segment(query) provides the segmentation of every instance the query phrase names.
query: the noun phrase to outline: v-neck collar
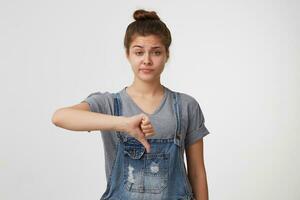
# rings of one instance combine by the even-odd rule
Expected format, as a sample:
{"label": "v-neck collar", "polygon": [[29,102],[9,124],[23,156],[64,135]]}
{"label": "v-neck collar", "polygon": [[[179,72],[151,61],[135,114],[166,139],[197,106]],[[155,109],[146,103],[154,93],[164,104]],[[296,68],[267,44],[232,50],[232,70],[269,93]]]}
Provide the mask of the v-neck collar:
{"label": "v-neck collar", "polygon": [[164,90],[164,94],[162,99],[159,105],[155,110],[154,112],[150,114],[143,111],[136,103],[132,98],[126,91],[127,86],[124,87],[122,93],[123,91],[124,96],[131,101],[134,106],[141,112],[149,116],[152,116],[159,112],[162,108],[166,100],[167,96],[167,92],[168,92],[166,87],[162,85]]}

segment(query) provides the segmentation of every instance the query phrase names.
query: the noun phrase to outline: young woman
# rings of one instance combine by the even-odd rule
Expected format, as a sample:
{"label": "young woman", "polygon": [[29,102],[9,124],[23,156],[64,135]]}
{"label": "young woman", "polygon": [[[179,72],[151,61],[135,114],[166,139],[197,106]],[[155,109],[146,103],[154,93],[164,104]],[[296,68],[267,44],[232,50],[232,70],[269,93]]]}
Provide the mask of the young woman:
{"label": "young woman", "polygon": [[[134,75],[134,79],[132,84],[115,93],[111,92],[96,92],[91,94],[80,103],[76,105],[59,109],[53,114],[52,121],[55,125],[69,130],[80,131],[89,131],[100,130],[104,146],[107,187],[101,198],[103,200],[187,200],[195,199],[200,200],[208,200],[208,189],[203,154],[203,137],[210,133],[204,125],[204,116],[197,101],[190,95],[172,90],[161,84],[160,77],[169,56],[169,47],[171,43],[171,35],[169,30],[154,11],[136,10],[133,15],[135,21],[128,25],[124,40],[127,58],[131,65]],[[186,153],[187,163],[187,171],[184,161],[184,153]]]}

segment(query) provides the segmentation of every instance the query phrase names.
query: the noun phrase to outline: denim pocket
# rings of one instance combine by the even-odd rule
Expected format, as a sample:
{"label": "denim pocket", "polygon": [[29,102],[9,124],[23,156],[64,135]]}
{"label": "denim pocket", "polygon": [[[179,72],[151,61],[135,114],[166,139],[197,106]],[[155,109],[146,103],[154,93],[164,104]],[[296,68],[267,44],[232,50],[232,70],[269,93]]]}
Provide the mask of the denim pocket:
{"label": "denim pocket", "polygon": [[165,153],[149,153],[145,154],[145,148],[142,146],[129,145],[125,145],[124,154],[124,178],[125,188],[129,191],[133,192],[146,193],[161,193],[161,191],[167,187],[169,166],[169,154]]}

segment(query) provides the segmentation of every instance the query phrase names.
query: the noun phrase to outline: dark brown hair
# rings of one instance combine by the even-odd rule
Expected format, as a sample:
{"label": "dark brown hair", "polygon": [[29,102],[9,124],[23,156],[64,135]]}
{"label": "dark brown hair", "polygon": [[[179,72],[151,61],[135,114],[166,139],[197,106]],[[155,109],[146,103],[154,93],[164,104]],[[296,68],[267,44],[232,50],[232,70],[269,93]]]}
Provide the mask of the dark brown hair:
{"label": "dark brown hair", "polygon": [[171,38],[171,34],[168,28],[164,22],[162,22],[158,16],[155,11],[147,11],[142,9],[138,9],[140,10],[136,10],[133,14],[133,19],[134,17],[135,21],[129,24],[126,30],[125,36],[124,39],[124,46],[126,50],[126,53],[129,54],[129,48],[132,41],[138,36],[143,36],[154,35],[158,36],[161,40],[165,47],[167,55],[168,58],[169,56],[169,47],[171,43],[172,39]]}

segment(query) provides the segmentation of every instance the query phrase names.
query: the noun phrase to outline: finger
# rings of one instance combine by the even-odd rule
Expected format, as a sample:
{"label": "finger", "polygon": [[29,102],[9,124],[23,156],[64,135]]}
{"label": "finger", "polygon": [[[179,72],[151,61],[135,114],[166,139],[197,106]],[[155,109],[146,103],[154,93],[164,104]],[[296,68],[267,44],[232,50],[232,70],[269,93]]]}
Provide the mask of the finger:
{"label": "finger", "polygon": [[150,121],[146,122],[144,121],[143,123],[143,120],[141,124],[145,126],[150,125],[151,125],[151,122]]}
{"label": "finger", "polygon": [[145,137],[147,138],[152,136],[156,134],[153,132],[149,133],[145,133]]}
{"label": "finger", "polygon": [[155,131],[152,129],[144,129],[146,130],[142,130],[144,134],[149,133],[151,133]]}
{"label": "finger", "polygon": [[142,121],[140,125],[142,128],[148,128],[148,126],[151,127],[152,125],[150,121]]}
{"label": "finger", "polygon": [[148,116],[146,114],[142,113],[140,114],[142,118],[142,121],[146,121],[146,120]]}
{"label": "finger", "polygon": [[144,115],[142,119],[142,123],[145,124],[151,123],[150,122],[150,120],[148,116],[146,115]]}
{"label": "finger", "polygon": [[152,125],[151,124],[145,125],[141,124],[141,128],[144,129],[151,129],[152,127]]}
{"label": "finger", "polygon": [[143,113],[142,113],[139,115],[141,118],[140,117],[141,123],[142,125],[146,120],[146,115]]}

